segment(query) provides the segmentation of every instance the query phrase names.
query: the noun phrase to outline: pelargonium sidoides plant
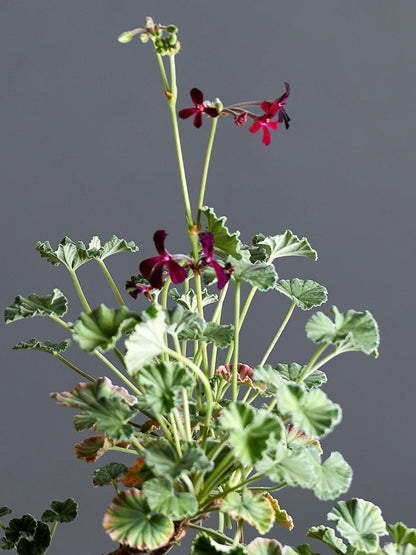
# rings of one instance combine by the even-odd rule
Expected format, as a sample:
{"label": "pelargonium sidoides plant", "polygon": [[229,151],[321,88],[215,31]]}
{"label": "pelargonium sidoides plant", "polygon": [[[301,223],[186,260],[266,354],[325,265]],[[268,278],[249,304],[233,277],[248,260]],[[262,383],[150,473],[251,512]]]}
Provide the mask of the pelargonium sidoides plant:
{"label": "pelargonium sidoides plant", "polygon": [[[59,288],[47,295],[18,296],[5,313],[6,322],[37,316],[47,316],[64,328],[68,336],[59,343],[34,339],[20,342],[14,349],[33,349],[51,354],[84,378],[71,392],[51,394],[58,404],[76,408],[75,429],[93,433],[75,446],[76,457],[93,464],[108,451],[131,455],[131,466],[115,461],[94,470],[94,486],[113,485],[116,494],[103,518],[104,531],[120,545],[112,554],[165,553],[176,546],[189,530],[196,530],[191,554],[275,555],[312,554],[307,543],[294,548],[263,537],[275,524],[292,530],[293,520],[279,504],[275,492],[288,486],[312,489],[319,499],[331,500],[348,491],[353,472],[340,453],[334,451],[323,462],[320,442],[341,420],[341,409],[320,388],[327,380],[322,368],[336,356],[353,350],[376,356],[380,337],[376,322],[368,311],[330,309],[331,317],[319,310],[306,324],[306,337],[319,346],[306,363],[276,363],[273,350],[295,309],[310,310],[327,301],[326,288],[310,279],[279,279],[273,261],[290,256],[318,258],[308,241],[287,230],[273,236],[256,235],[250,245],[242,244],[238,231],[229,231],[225,220],[204,204],[208,168],[217,124],[224,116],[253,133],[261,132],[264,146],[271,143],[271,131],[290,126],[286,106],[290,91],[289,84],[276,99],[223,105],[219,99],[208,101],[197,87],[190,91],[193,106],[177,111],[177,90],[175,58],[180,49],[175,25],[161,26],[147,17],[145,27],[121,34],[119,42],[129,42],[136,36],[154,46],[172,119],[190,245],[181,247],[181,255],[168,251],[166,230],[156,230],[153,237],[157,254],[139,263],[139,273],[128,280],[125,287],[132,298],[149,305],[141,312],[127,306],[106,265],[106,257],[121,252],[137,253],[136,244],[114,236],[103,244],[97,236],[86,243],[64,238],[54,250],[48,242],[39,242],[35,247],[50,264],[64,266],[69,271],[84,310],[74,324],[66,321],[67,300]],[[321,541],[338,554],[416,554],[416,530],[399,523],[387,527],[394,540],[381,548],[379,538],[388,532],[378,506],[356,498],[338,502],[327,517],[335,522],[342,539],[328,526],[312,527],[306,535]],[[288,310],[267,349],[253,369],[239,359],[239,339],[241,330],[256,292],[280,293],[288,299]],[[76,501],[69,499],[62,502],[54,501],[38,521],[28,514],[0,526],[5,530],[0,547],[24,554],[45,554],[57,523],[76,518]],[[198,129],[206,118],[212,124],[196,212],[191,211],[178,126],[178,118],[191,118]],[[90,261],[97,262],[113,291],[118,307],[90,307],[77,276],[78,267]],[[108,376],[95,378],[78,368],[62,355],[72,341],[99,359],[120,385],[114,385]],[[225,324],[222,311],[227,294],[234,299],[233,321]],[[245,544],[243,530],[250,524],[261,536]],[[3,506],[0,517],[11,512]]]}

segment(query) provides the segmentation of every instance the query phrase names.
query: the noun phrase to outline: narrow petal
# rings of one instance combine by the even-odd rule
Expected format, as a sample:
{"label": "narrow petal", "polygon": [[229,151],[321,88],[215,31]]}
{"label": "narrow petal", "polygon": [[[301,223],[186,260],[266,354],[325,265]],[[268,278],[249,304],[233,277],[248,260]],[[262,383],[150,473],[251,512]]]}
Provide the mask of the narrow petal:
{"label": "narrow petal", "polygon": [[214,252],[214,233],[210,232],[201,232],[200,234],[199,232],[199,237],[203,251],[208,263],[210,263],[211,260]]}
{"label": "narrow petal", "polygon": [[182,119],[185,119],[191,116],[197,112],[198,110],[197,108],[193,107],[194,108],[189,108],[183,109],[178,112],[178,116]]}
{"label": "narrow petal", "polygon": [[210,264],[211,266],[214,270],[216,274],[218,282],[218,289],[221,290],[227,283],[229,279],[229,275],[225,273],[224,269],[219,263],[214,260],[211,260]]}
{"label": "narrow petal", "polygon": [[161,259],[154,267],[154,268],[148,279],[151,286],[158,289],[162,289],[163,285],[163,271],[164,263]]}
{"label": "narrow petal", "polygon": [[167,234],[165,230],[157,230],[154,234],[153,239],[156,248],[160,255],[167,255],[166,250],[164,244]]}
{"label": "narrow petal", "polygon": [[275,101],[275,102],[270,103],[270,106],[268,114],[268,118],[273,118],[277,113],[279,109],[279,103]]}
{"label": "narrow petal", "polygon": [[256,122],[255,120],[249,129],[249,131],[252,133],[256,133],[262,127],[260,122],[257,119]]}
{"label": "narrow petal", "polygon": [[203,92],[196,88],[194,88],[190,91],[190,95],[195,106],[200,105],[202,105],[203,101]]}
{"label": "narrow petal", "polygon": [[142,261],[139,266],[140,272],[145,278],[148,278],[152,271],[155,265],[160,261],[161,261],[161,257],[160,256],[156,256],[156,257],[149,258]]}
{"label": "narrow petal", "polygon": [[198,110],[195,115],[194,121],[194,125],[196,128],[200,128],[202,125],[202,112],[199,110]]}
{"label": "narrow petal", "polygon": [[166,263],[168,270],[169,274],[174,284],[182,283],[186,279],[187,275],[185,269],[172,259],[171,259]]}
{"label": "narrow petal", "polygon": [[263,137],[262,141],[265,146],[267,146],[269,145],[271,141],[271,137],[270,132],[267,126],[265,125],[263,125]]}
{"label": "narrow petal", "polygon": [[274,130],[277,130],[279,125],[279,121],[277,120],[273,120],[275,121],[271,121],[266,124],[265,125],[270,128]]}

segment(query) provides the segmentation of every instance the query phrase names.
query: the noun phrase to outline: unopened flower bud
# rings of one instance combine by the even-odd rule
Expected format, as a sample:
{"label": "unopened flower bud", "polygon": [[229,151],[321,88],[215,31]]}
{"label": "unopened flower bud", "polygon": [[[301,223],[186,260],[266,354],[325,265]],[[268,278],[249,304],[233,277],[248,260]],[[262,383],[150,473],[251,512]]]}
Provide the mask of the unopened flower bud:
{"label": "unopened flower bud", "polygon": [[145,27],[148,28],[152,28],[154,26],[154,22],[152,18],[150,17],[146,17],[145,20]]}
{"label": "unopened flower bud", "polygon": [[178,32],[178,28],[174,25],[168,25],[166,29],[169,33],[176,34]]}
{"label": "unopened flower bud", "polygon": [[134,35],[129,31],[130,32],[124,32],[118,36],[117,40],[121,43],[126,43],[130,42],[133,38]]}
{"label": "unopened flower bud", "polygon": [[216,98],[214,101],[214,106],[217,110],[219,114],[222,112],[223,108],[223,104],[219,98]]}
{"label": "unopened flower bud", "polygon": [[149,39],[149,37],[147,33],[144,33],[140,34],[140,39],[142,43],[147,43]]}
{"label": "unopened flower bud", "polygon": [[246,111],[235,116],[234,119],[235,123],[239,126],[243,126],[247,121],[247,115]]}
{"label": "unopened flower bud", "polygon": [[163,35],[163,31],[160,27],[158,28],[157,28],[156,32],[156,36],[158,37],[162,37]]}
{"label": "unopened flower bud", "polygon": [[175,45],[177,41],[177,37],[176,34],[172,34],[169,38],[168,41],[170,46],[171,45]]}

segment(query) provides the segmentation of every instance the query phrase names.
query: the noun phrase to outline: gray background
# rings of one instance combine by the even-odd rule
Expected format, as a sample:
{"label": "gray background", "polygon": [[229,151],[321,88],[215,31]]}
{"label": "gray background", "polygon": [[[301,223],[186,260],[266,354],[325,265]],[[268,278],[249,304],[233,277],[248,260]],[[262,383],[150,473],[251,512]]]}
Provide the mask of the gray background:
{"label": "gray background", "polygon": [[[293,86],[287,109],[293,121],[290,130],[278,129],[267,148],[246,128],[237,128],[229,118],[220,122],[205,201],[229,218],[230,228],[239,228],[246,242],[256,233],[276,234],[288,228],[307,237],[320,255],[319,261],[283,259],[278,268],[280,277],[314,279],[327,286],[330,295],[327,307],[369,309],[379,322],[382,340],[379,359],[352,352],[330,364],[325,392],[345,411],[343,421],[323,443],[324,451],[340,450],[356,472],[348,495],[366,498],[381,506],[387,522],[402,520],[415,526],[414,348],[415,128],[416,4],[412,1],[241,0],[237,1],[59,0],[2,0],[0,30],[2,61],[1,111],[2,239],[1,306],[6,307],[17,294],[46,293],[59,286],[73,301],[69,319],[77,317],[80,307],[65,269],[52,267],[33,250],[37,239],[56,243],[65,235],[86,242],[94,233],[106,240],[114,233],[140,244],[140,255],[117,255],[108,264],[119,284],[138,270],[139,260],[154,253],[151,237],[156,228],[168,230],[168,247],[173,253],[188,249],[169,116],[163,97],[160,75],[150,45],[116,43],[119,32],[142,24],[146,15],[179,26],[182,49],[176,60],[180,90],[178,108],[190,106],[188,91],[197,85],[208,98],[221,97],[225,104],[275,97],[282,93],[284,80]],[[58,530],[51,553],[100,555],[115,548],[101,530],[102,514],[114,494],[109,488],[92,489],[93,466],[75,459],[72,446],[84,436],[72,430],[73,413],[48,399],[49,392],[71,389],[78,379],[65,367],[44,354],[10,350],[17,341],[35,336],[57,340],[65,336],[59,326],[39,318],[2,327],[0,411],[1,420],[0,503],[38,516],[53,498],[75,497],[80,502],[80,519]],[[242,343],[242,361],[255,364],[289,307],[285,299],[271,295],[257,296]],[[309,491],[286,489],[279,496],[280,504],[294,516],[296,525],[292,534],[276,528],[269,534],[293,545],[303,542],[308,526],[325,522],[331,503],[318,502]],[[271,362],[306,362],[314,347],[304,336],[303,327],[310,314],[296,312]],[[196,131],[189,120],[180,124],[190,187],[196,200],[209,126]],[[98,268],[91,263],[78,271],[91,305],[115,302]],[[72,349],[67,357],[97,376],[107,372],[97,361]],[[145,308],[142,298],[131,307]],[[312,540],[314,551],[325,551]]]}

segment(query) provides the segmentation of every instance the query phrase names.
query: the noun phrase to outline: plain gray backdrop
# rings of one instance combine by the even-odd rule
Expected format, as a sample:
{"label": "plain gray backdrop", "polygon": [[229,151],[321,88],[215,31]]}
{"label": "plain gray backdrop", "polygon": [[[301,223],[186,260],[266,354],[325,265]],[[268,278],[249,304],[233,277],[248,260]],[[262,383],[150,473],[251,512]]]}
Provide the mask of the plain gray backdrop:
{"label": "plain gray backdrop", "polygon": [[[94,233],[106,240],[113,234],[138,242],[141,252],[134,255],[121,254],[109,259],[109,266],[121,288],[143,258],[154,254],[153,230],[167,229],[170,252],[188,250],[170,120],[156,59],[150,45],[117,43],[116,37],[122,31],[142,25],[147,14],[165,24],[176,23],[183,48],[178,55],[179,108],[190,106],[189,89],[199,87],[208,98],[220,97],[226,103],[277,98],[287,80],[293,88],[286,107],[292,119],[291,129],[273,132],[271,146],[263,147],[260,134],[253,135],[227,117],[219,124],[205,200],[249,241],[256,233],[276,234],[288,229],[308,237],[320,260],[285,259],[278,266],[279,277],[313,279],[328,287],[329,299],[325,312],[335,303],[340,309],[370,310],[379,322],[381,336],[380,355],[377,360],[359,353],[344,354],[326,368],[330,380],[324,388],[329,397],[343,407],[343,421],[323,443],[325,455],[340,450],[355,471],[352,486],[346,497],[359,496],[380,505],[387,522],[402,520],[415,527],[415,335],[415,242],[416,48],[416,3],[412,0],[197,1],[125,0],[2,0],[0,29],[1,61],[1,235],[2,239],[1,306],[7,307],[17,294],[46,294],[58,286],[72,301],[68,319],[75,319],[81,309],[65,269],[52,267],[33,250],[37,240],[49,240],[54,246],[64,235],[87,242]],[[1,339],[0,423],[1,427],[0,504],[14,507],[16,517],[26,511],[39,516],[52,499],[76,498],[80,506],[78,521],[58,528],[50,554],[100,555],[116,548],[101,529],[102,516],[114,493],[110,488],[92,488],[94,467],[74,458],[73,445],[85,436],[73,430],[71,410],[58,407],[47,394],[72,388],[79,380],[63,365],[44,353],[11,351],[14,344],[26,338],[61,340],[65,330],[41,318],[2,327]],[[249,316],[242,343],[241,361],[255,365],[289,307],[280,295],[258,295]],[[292,533],[275,527],[269,535],[293,546],[303,542],[308,526],[326,523],[326,514],[335,502],[319,502],[309,491],[286,489],[279,496],[279,503],[296,519]],[[197,131],[190,120],[180,123],[192,201],[196,202],[209,128],[208,121]],[[315,348],[305,337],[304,326],[311,314],[298,311],[293,317],[270,362],[306,362]],[[99,268],[91,263],[78,271],[91,305],[115,303]],[[107,373],[97,361],[73,348],[67,353],[71,361],[97,376]],[[99,462],[132,462],[110,454]],[[147,305],[144,298],[128,304],[139,311]],[[325,551],[312,539],[313,551]]]}

